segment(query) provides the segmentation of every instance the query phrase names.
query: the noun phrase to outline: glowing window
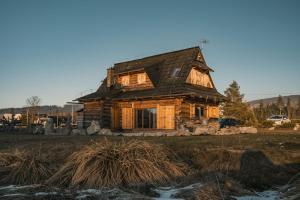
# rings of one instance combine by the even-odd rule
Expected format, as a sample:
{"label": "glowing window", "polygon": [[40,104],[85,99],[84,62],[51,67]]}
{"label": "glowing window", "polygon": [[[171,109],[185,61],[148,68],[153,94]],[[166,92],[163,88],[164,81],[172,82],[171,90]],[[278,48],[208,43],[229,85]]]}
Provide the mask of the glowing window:
{"label": "glowing window", "polygon": [[138,84],[142,84],[146,82],[146,74],[145,73],[141,73],[137,75],[137,80]]}
{"label": "glowing window", "polygon": [[121,84],[124,86],[128,86],[129,84],[129,75],[125,76],[122,76],[121,79]]}

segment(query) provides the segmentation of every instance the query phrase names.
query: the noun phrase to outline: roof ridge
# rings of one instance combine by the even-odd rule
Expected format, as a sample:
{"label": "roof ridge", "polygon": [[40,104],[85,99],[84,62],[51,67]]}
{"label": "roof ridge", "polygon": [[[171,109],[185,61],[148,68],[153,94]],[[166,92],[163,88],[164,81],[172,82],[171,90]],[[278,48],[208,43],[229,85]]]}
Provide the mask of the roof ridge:
{"label": "roof ridge", "polygon": [[115,63],[114,66],[121,64],[127,63],[135,61],[137,61],[150,58],[156,57],[169,54],[177,53],[183,51],[185,51],[193,49],[199,49],[201,51],[199,46],[195,46],[193,47],[187,48],[178,50],[172,51],[167,52],[153,55],[152,56],[148,56],[141,58],[131,60],[122,62]]}

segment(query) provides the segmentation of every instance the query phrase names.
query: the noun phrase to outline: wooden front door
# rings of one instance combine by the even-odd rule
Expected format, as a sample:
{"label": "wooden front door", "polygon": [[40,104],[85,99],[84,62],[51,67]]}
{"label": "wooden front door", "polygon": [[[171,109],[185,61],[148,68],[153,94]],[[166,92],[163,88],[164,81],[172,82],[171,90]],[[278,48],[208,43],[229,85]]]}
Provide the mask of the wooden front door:
{"label": "wooden front door", "polygon": [[119,108],[117,106],[113,106],[112,108],[111,106],[111,128],[115,130],[115,129],[119,129],[120,127],[120,117]]}
{"label": "wooden front door", "polygon": [[125,129],[132,129],[133,127],[133,109],[131,108],[122,108],[122,128]]}
{"label": "wooden front door", "polygon": [[158,106],[158,110],[157,125],[158,129],[174,129],[175,127],[175,106]]}

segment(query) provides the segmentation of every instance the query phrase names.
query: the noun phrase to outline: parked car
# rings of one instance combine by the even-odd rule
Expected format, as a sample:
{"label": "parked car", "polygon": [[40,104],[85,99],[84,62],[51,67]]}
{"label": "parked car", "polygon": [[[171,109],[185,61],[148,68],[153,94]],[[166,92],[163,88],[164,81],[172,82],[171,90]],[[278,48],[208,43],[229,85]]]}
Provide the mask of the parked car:
{"label": "parked car", "polygon": [[240,125],[240,121],[236,119],[232,118],[221,118],[220,120],[219,118],[220,128],[223,128],[232,126],[236,126]]}
{"label": "parked car", "polygon": [[281,125],[285,123],[290,123],[291,121],[292,120],[288,119],[288,117],[284,115],[274,115],[272,116],[267,119],[267,121],[271,121],[274,122],[275,125]]}

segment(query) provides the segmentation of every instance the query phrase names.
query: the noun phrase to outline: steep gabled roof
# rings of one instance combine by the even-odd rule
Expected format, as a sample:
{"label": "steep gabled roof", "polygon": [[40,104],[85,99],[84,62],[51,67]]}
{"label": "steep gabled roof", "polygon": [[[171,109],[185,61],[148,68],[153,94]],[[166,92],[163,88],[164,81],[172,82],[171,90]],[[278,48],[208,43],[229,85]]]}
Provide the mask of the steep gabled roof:
{"label": "steep gabled roof", "polygon": [[199,47],[194,47],[186,49],[161,54],[147,57],[140,59],[117,63],[113,67],[114,73],[115,75],[142,70],[146,72],[153,84],[155,88],[136,91],[123,91],[119,88],[106,88],[106,78],[96,92],[80,98],[76,100],[83,101],[92,99],[109,98],[119,99],[124,98],[142,98],[148,96],[159,96],[181,94],[191,94],[199,96],[204,95],[214,98],[222,97],[215,88],[207,88],[199,86],[194,86],[185,82],[192,68],[195,67],[201,70],[208,71],[212,71],[212,69],[206,65],[204,58]]}
{"label": "steep gabled roof", "polygon": [[181,63],[188,60],[194,60],[198,54],[199,52],[199,48],[197,47],[194,47],[186,49],[170,52],[164,53],[143,58],[124,62],[114,64],[115,73],[120,73],[128,71],[136,70],[136,69],[152,65],[157,63],[161,63],[162,61],[166,61],[166,64],[179,63]]}
{"label": "steep gabled roof", "polygon": [[[123,62],[115,64],[113,68],[115,72],[115,74],[119,74],[134,71],[141,70],[145,70],[150,78],[154,84],[160,84],[172,82],[174,78],[179,82],[185,82],[189,72],[193,66],[197,66],[199,69],[212,71],[206,64],[202,54],[199,47],[194,47],[186,49],[170,52],[164,53],[135,60]],[[173,70],[176,68],[178,68],[180,72],[178,73],[176,77],[172,76]],[[198,55],[203,59],[197,60]]]}

